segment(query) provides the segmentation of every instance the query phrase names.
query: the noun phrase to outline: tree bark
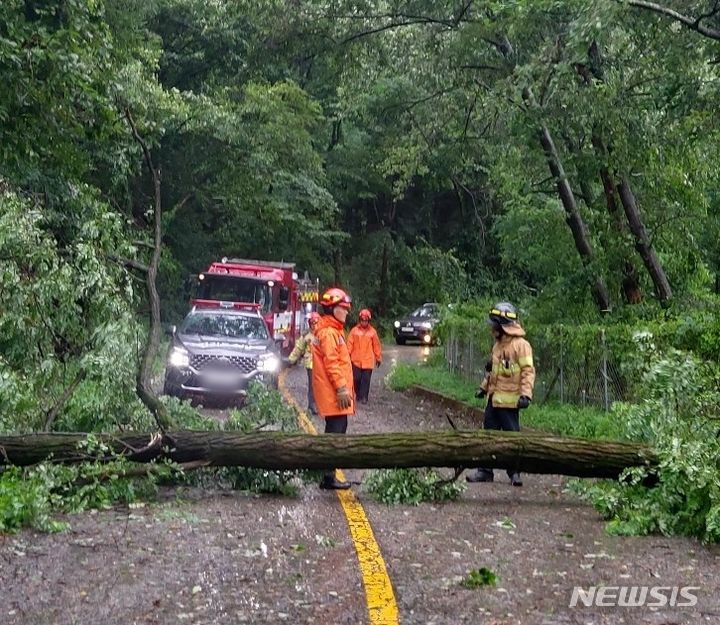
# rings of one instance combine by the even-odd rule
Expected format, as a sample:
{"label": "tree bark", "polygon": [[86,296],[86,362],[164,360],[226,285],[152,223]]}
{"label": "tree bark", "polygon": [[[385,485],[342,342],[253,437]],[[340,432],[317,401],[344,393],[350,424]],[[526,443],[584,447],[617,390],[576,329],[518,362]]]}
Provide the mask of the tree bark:
{"label": "tree bark", "polygon": [[653,247],[642,220],[635,196],[626,177],[623,176],[618,187],[619,195],[623,206],[630,230],[635,240],[635,246],[652,280],[656,295],[662,304],[667,304],[672,298],[672,289],[659,259]]}
{"label": "tree bark", "polygon": [[[524,433],[481,431],[394,433],[337,436],[332,434],[313,435],[264,432],[247,434],[231,432],[177,431],[161,435],[146,434],[97,435],[115,451],[138,463],[167,458],[179,463],[204,461],[213,466],[240,466],[279,470],[347,468],[454,467],[488,466],[530,473],[562,474],[583,477],[616,478],[626,468],[640,465],[653,466],[658,462],[652,449],[639,444],[593,441]],[[95,459],[78,450],[78,444],[85,439],[86,434],[38,434],[0,437],[0,464],[29,465],[48,459],[69,463]]]}

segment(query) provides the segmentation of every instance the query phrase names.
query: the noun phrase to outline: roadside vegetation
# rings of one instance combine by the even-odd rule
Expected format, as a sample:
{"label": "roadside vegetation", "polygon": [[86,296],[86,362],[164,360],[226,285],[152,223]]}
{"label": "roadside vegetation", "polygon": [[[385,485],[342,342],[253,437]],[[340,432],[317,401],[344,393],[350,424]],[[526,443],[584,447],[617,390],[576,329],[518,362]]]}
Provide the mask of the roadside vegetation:
{"label": "roadside vegetation", "polygon": [[[649,473],[641,468],[630,469],[619,481],[572,481],[572,489],[593,503],[608,521],[608,531],[619,534],[643,534],[656,533],[692,535],[706,542],[720,542],[720,374],[710,356],[720,346],[717,319],[709,316],[704,323],[687,319],[674,323],[654,322],[632,328],[614,327],[617,348],[624,363],[624,373],[632,390],[632,401],[614,402],[609,411],[564,403],[535,401],[521,415],[521,426],[560,435],[599,440],[629,440],[648,443],[657,451],[661,460],[657,472]],[[480,405],[474,394],[478,384],[448,371],[441,347],[422,365],[399,364],[389,376],[388,383],[394,390],[403,391],[414,385],[422,385],[474,406]],[[458,317],[447,316],[443,331],[447,335],[456,323],[458,332],[470,332],[482,342],[485,312],[479,307]],[[564,328],[579,346],[595,333],[593,327]],[[535,330],[558,337],[556,330],[536,326]],[[677,349],[674,344],[685,345],[685,350]]]}
{"label": "roadside vegetation", "polygon": [[[42,531],[63,531],[71,528],[73,514],[95,509],[105,509],[117,504],[142,505],[155,500],[160,488],[174,488],[178,497],[182,496],[182,488],[198,486],[207,488],[240,490],[256,493],[296,495],[298,485],[307,480],[317,481],[317,475],[311,471],[272,471],[242,467],[186,467],[173,463],[151,463],[138,465],[112,453],[109,448],[90,433],[82,447],[83,452],[99,459],[68,466],[48,461],[32,467],[10,467],[0,473],[0,532],[13,532],[27,526]],[[270,429],[292,432],[299,430],[296,411],[285,403],[277,392],[256,384],[251,387],[246,406],[241,410],[232,410],[229,418],[224,422],[205,416],[187,403],[168,397],[168,407],[179,428],[202,430],[221,430],[247,432]]]}
{"label": "roadside vegetation", "polygon": [[[618,440],[623,438],[626,430],[613,415],[596,408],[584,408],[566,404],[551,402],[543,404],[534,403],[522,413],[522,426],[564,436],[598,439]],[[480,408],[484,407],[484,402],[474,397],[478,385],[459,377],[448,371],[444,364],[439,362],[434,358],[432,363],[421,365],[414,365],[399,363],[389,376],[388,383],[393,390],[402,392],[415,385],[426,387],[472,406]]]}

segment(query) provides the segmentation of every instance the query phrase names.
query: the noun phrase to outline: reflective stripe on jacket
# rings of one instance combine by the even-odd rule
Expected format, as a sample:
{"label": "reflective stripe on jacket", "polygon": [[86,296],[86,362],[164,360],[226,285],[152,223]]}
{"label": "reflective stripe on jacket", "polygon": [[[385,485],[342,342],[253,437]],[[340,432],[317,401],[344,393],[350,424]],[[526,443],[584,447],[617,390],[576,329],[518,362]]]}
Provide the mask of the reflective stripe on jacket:
{"label": "reflective stripe on jacket", "polygon": [[382,359],[381,345],[375,328],[369,325],[364,329],[361,324],[357,324],[351,330],[348,336],[347,344],[352,364],[361,369],[373,369],[376,362],[380,362]]}
{"label": "reflective stripe on jacket", "polygon": [[293,349],[287,359],[294,365],[302,356],[303,360],[303,365],[308,369],[312,369],[312,343],[313,333],[310,331],[298,339]]}
{"label": "reflective stripe on jacket", "polygon": [[525,332],[518,323],[503,326],[503,334],[494,344],[492,350],[492,370],[486,374],[480,386],[491,397],[492,407],[505,408],[516,408],[520,395],[532,398],[535,376],[535,372],[531,344],[524,338]]}
{"label": "reflective stripe on jacket", "polygon": [[[352,367],[343,331],[343,325],[333,315],[325,315],[319,320],[312,338],[312,351],[313,355],[312,378],[313,388],[318,414],[324,417],[328,416],[349,415],[354,414],[354,400]],[[346,409],[341,409],[337,403],[337,390],[345,386],[353,398],[351,406]]]}

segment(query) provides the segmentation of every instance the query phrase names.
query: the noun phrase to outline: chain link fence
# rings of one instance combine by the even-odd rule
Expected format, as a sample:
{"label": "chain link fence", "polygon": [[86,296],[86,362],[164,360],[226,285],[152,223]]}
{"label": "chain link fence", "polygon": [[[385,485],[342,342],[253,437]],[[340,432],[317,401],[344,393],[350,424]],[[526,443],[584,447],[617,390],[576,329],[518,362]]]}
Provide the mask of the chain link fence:
{"label": "chain link fence", "polygon": [[[608,410],[614,401],[629,400],[629,386],[623,374],[618,357],[611,354],[604,330],[599,330],[596,336],[579,346],[571,341],[569,336],[557,328],[547,328],[528,337],[532,345],[536,372],[534,400],[540,404],[551,400],[583,406],[593,406]],[[445,362],[450,371],[469,381],[479,384],[484,372],[485,365],[490,357],[492,342],[484,327],[478,333],[486,336],[469,336],[451,327],[444,343]]]}

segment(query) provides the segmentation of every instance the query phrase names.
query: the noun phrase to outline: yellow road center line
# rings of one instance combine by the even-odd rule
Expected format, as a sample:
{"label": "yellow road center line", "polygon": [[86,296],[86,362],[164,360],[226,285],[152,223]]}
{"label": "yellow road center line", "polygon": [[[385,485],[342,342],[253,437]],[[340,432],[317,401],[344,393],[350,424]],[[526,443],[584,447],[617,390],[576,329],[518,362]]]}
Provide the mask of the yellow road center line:
{"label": "yellow road center line", "polygon": [[[370,625],[399,625],[398,610],[391,582],[387,573],[387,569],[370,524],[362,506],[351,489],[336,491],[346,517],[351,536],[356,550],[366,596]],[[299,425],[308,433],[317,434],[316,428],[286,387],[285,382],[285,371],[279,375],[279,388],[284,398],[299,411]],[[337,475],[340,480],[346,480],[343,472],[338,470]]]}

